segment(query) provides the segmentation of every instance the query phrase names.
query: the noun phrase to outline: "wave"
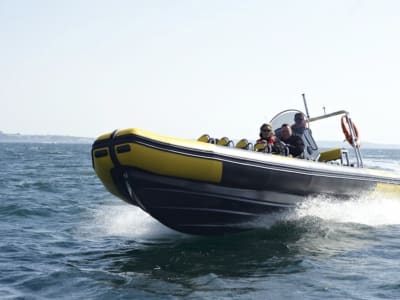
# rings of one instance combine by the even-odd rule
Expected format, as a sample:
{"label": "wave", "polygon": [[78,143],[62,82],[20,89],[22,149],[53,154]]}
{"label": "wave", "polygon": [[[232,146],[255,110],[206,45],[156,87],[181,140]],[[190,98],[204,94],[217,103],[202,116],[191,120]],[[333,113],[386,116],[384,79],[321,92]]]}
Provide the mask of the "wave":
{"label": "wave", "polygon": [[[326,221],[340,223],[352,223],[370,226],[395,225],[400,224],[400,198],[390,198],[383,195],[376,194],[373,196],[366,196],[356,199],[344,200],[331,197],[318,196],[307,199],[293,210],[281,213],[265,216],[251,224],[256,228],[261,228],[268,229],[279,223],[288,221],[292,222],[301,221],[310,217],[314,217]],[[180,237],[187,236],[166,227],[137,207],[124,204],[119,205],[107,205],[99,207],[93,212],[93,216],[89,231],[98,236],[122,236],[136,239],[151,239],[164,238],[169,236]]]}
{"label": "wave", "polygon": [[387,195],[379,194],[375,194],[370,196],[364,196],[356,199],[344,200],[319,196],[308,199],[298,206],[294,212],[289,216],[286,216],[290,219],[298,219],[311,216],[320,218],[320,219],[342,223],[356,223],[370,226],[391,225],[396,225],[400,224],[400,197],[388,197]]}

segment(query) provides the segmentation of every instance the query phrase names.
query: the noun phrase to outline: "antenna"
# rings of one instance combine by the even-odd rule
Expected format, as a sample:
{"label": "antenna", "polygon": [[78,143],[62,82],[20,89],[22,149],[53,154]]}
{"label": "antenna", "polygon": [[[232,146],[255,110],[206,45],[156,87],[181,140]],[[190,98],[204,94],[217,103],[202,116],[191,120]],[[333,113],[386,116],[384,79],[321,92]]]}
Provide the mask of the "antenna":
{"label": "antenna", "polygon": [[306,112],[307,120],[311,118],[310,117],[307,104],[304,92],[302,95],[305,107]]}

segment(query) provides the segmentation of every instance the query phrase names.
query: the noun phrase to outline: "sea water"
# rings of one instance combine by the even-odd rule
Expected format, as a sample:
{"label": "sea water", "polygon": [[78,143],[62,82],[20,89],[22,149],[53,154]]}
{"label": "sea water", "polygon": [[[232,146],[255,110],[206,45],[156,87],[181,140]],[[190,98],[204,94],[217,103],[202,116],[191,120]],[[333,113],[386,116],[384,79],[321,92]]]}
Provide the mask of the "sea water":
{"label": "sea water", "polygon": [[[317,197],[308,199],[296,209],[259,223],[257,230],[220,237],[201,237],[182,234],[165,227],[137,208],[121,201],[106,191],[92,169],[89,145],[55,144],[0,144],[0,299],[400,299],[400,196],[390,197],[383,195],[368,196],[344,202],[334,198]],[[365,166],[400,172],[400,150],[364,150]]]}

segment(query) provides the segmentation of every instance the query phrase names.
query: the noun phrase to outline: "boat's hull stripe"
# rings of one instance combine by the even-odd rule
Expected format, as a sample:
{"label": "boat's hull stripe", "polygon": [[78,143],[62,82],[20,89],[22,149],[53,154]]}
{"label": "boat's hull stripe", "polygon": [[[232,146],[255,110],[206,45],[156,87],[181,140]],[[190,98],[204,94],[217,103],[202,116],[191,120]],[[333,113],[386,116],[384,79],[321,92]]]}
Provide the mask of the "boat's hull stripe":
{"label": "boat's hull stripe", "polygon": [[[280,157],[274,161],[274,155],[264,155],[260,153],[254,153],[250,158],[230,155],[218,152],[218,148],[222,148],[222,146],[214,146],[215,151],[206,150],[201,148],[190,148],[155,140],[141,136],[132,134],[116,137],[114,142],[119,145],[123,143],[131,143],[143,145],[149,149],[156,149],[162,152],[175,154],[178,160],[183,157],[198,158],[214,161],[219,161],[223,163],[231,163],[253,167],[273,169],[277,171],[281,171],[306,175],[313,175],[324,176],[334,178],[353,179],[377,182],[382,182],[392,184],[400,184],[400,178],[393,178],[386,176],[381,176],[377,174],[372,174],[367,172],[362,169],[347,167],[336,168],[324,163],[302,162],[297,165],[293,163],[293,159],[283,159]],[[133,152],[123,153],[132,160],[134,155]],[[246,150],[232,149],[231,154],[239,151],[242,153]],[[123,155],[119,154],[118,158]],[[191,179],[189,176],[185,178]],[[304,163],[308,164],[305,167]]]}

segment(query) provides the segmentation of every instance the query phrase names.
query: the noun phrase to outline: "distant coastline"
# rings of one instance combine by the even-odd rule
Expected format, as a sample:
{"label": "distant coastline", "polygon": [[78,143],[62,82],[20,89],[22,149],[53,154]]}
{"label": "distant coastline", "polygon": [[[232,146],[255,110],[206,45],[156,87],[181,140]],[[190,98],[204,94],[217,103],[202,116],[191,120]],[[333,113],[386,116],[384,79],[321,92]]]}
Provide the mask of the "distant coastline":
{"label": "distant coastline", "polygon": [[[369,142],[362,142],[361,144],[361,148],[364,149],[400,149],[400,144],[388,144]],[[338,147],[351,148],[351,147],[347,142],[342,144],[342,146],[340,143],[332,141],[319,141],[318,144],[319,148],[334,148]]]}
{"label": "distant coastline", "polygon": [[0,131],[0,143],[60,143],[73,144],[71,143],[80,144],[86,144],[94,142],[94,138],[58,135],[28,135],[16,133],[17,134],[8,134]]}
{"label": "distant coastline", "polygon": [[[14,134],[10,134],[0,131],[0,143],[66,143],[70,144],[74,143],[79,144],[89,144],[94,142],[95,138],[85,137],[70,136],[60,135],[28,135],[16,133]],[[384,144],[369,142],[362,142],[362,148],[375,149],[400,149],[400,144]],[[340,147],[341,145],[334,141],[320,141],[318,144],[320,148],[331,148]]]}

